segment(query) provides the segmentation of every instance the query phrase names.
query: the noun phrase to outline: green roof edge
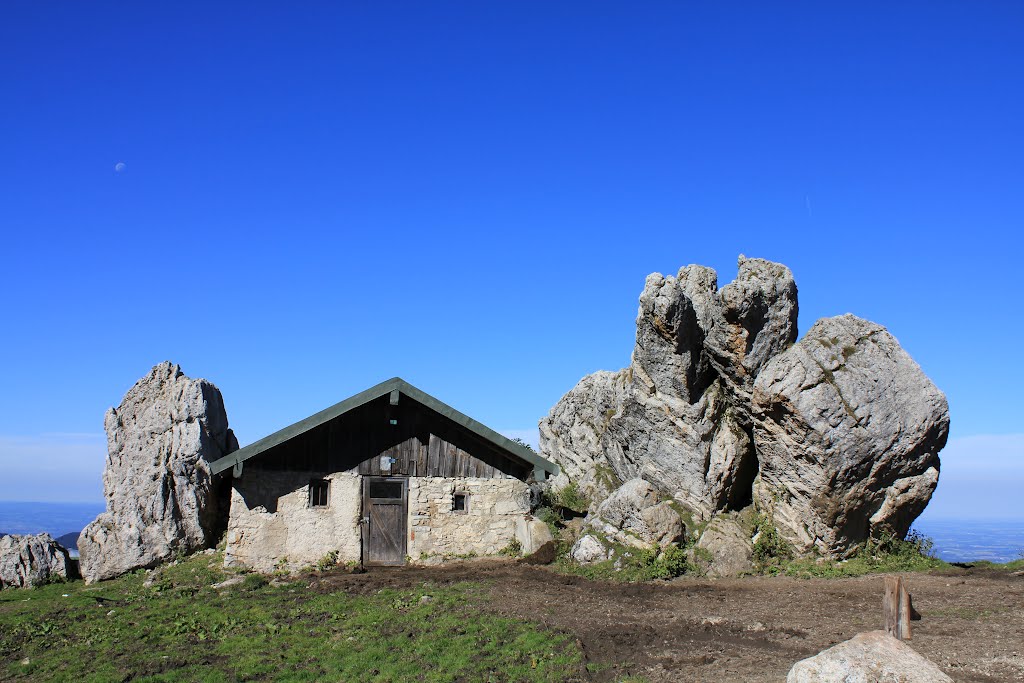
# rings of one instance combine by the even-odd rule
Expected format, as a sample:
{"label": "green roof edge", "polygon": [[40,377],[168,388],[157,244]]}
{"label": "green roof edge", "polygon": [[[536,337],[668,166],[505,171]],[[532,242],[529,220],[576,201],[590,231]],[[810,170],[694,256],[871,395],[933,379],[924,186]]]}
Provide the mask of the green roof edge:
{"label": "green roof edge", "polygon": [[559,467],[528,448],[517,443],[417,388],[399,377],[395,377],[376,385],[267,436],[247,446],[213,461],[210,465],[213,474],[218,474],[337,417],[395,390],[431,409],[526,462],[532,464],[536,475],[546,472],[556,476],[559,472]]}

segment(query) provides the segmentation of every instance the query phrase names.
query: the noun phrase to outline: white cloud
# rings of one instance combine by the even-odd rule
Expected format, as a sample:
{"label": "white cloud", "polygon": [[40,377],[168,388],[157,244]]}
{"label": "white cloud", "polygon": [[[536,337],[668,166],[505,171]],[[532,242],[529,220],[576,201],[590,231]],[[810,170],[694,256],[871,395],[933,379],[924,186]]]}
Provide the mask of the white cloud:
{"label": "white cloud", "polygon": [[0,480],[0,500],[52,502],[89,502],[102,500],[102,474],[106,453],[106,439],[103,433],[49,433],[32,436],[20,435],[0,435],[0,467],[5,474]]}

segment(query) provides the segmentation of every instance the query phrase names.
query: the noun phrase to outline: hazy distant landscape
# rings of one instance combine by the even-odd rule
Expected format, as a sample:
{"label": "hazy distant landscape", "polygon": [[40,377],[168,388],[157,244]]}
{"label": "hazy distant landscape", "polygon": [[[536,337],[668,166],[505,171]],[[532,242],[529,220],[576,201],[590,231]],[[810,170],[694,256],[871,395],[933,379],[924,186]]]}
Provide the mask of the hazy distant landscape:
{"label": "hazy distant landscape", "polygon": [[[99,514],[105,510],[105,503],[56,503],[0,501],[0,535],[9,534],[34,534],[44,532],[49,533],[67,548],[76,550],[75,543],[78,533]],[[69,534],[74,534],[73,538],[60,538]]]}

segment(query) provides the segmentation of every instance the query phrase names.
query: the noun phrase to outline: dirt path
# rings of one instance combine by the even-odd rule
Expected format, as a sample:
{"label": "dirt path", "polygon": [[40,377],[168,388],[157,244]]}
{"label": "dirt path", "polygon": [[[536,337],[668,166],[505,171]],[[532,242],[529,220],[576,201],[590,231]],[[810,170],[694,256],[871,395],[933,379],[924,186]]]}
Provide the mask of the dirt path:
{"label": "dirt path", "polygon": [[[882,576],[848,579],[808,580],[779,577],[757,577],[724,580],[680,579],[665,583],[627,584],[596,582],[556,573],[548,569],[489,560],[434,567],[379,571],[355,575],[335,574],[322,579],[328,586],[359,593],[387,586],[402,588],[428,583],[481,582],[490,594],[480,607],[493,612],[530,620],[575,636],[585,653],[588,671],[572,673],[588,681],[615,681],[632,675],[654,681],[724,682],[731,681],[783,681],[792,663],[881,624]],[[936,663],[956,681],[1024,681],[1024,577],[990,570],[956,569],[943,572],[904,575],[921,620],[914,622],[912,647]]]}

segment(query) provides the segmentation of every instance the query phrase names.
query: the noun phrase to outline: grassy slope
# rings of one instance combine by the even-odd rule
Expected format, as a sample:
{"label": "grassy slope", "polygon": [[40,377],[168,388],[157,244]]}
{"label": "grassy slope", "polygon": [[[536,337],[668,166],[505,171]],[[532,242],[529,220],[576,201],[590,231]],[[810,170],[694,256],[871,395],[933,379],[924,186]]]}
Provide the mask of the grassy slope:
{"label": "grassy slope", "polygon": [[71,681],[224,681],[247,680],[302,681],[327,680],[364,681],[570,681],[580,669],[580,652],[567,636],[543,631],[532,624],[491,616],[473,606],[486,597],[472,584],[421,588],[411,592],[385,589],[370,595],[314,592],[301,581],[274,586],[258,575],[248,575],[242,584],[218,590],[210,585],[231,576],[220,568],[221,556],[200,555],[159,571],[152,586],[145,587],[142,572],[91,587],[79,582],[0,592],[0,679]]}

